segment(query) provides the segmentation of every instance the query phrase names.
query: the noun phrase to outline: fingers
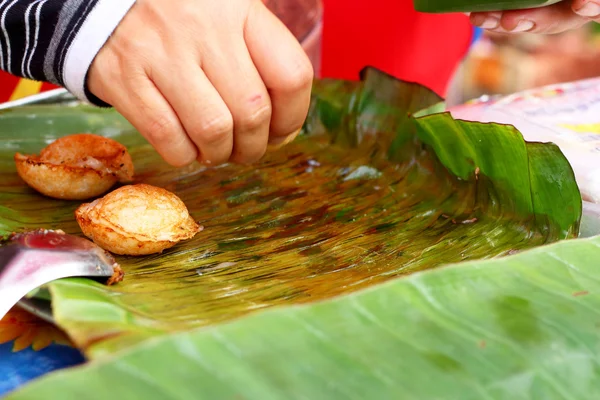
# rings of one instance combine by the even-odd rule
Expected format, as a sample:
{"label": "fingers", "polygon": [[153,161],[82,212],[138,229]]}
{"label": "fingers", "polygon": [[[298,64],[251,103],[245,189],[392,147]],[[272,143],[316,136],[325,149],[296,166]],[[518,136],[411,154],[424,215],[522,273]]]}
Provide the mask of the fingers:
{"label": "fingers", "polygon": [[231,161],[239,163],[250,163],[259,160],[264,154],[266,150],[269,134],[271,115],[271,100],[265,85],[252,60],[241,35],[223,35],[220,40],[207,44],[205,53],[202,59],[202,68],[226,104],[233,118],[233,132],[234,142]]}
{"label": "fingers", "polygon": [[183,60],[176,66],[153,71],[151,78],[174,109],[187,134],[199,150],[198,161],[208,165],[217,165],[227,162],[232,154],[234,121],[231,113],[227,105],[197,63],[192,60]]}
{"label": "fingers", "polygon": [[[92,66],[88,80],[90,90],[102,100],[110,104],[120,113],[141,133],[163,158],[167,162],[174,166],[184,166],[190,164],[197,158],[198,154],[196,147],[185,131],[172,107],[153,83],[142,70],[132,69],[123,69],[128,74],[118,74],[114,72],[122,69],[117,68],[118,62],[108,55],[97,59]],[[111,85],[105,85],[101,82],[111,82]]]}
{"label": "fingers", "polygon": [[253,6],[249,12],[244,37],[253,61],[269,92],[272,105],[272,112],[270,128],[270,143],[277,145],[285,144],[295,137],[305,121],[309,109],[311,88],[314,74],[310,61],[299,43],[278,18],[260,3]]}
{"label": "fingers", "polygon": [[491,31],[503,33],[519,33],[526,32],[546,34],[554,34],[578,28],[590,21],[589,18],[576,14],[573,10],[569,1],[564,1],[553,5],[544,7],[522,10],[516,10],[500,12],[472,13],[470,16],[471,22],[475,25]]}
{"label": "fingers", "polygon": [[179,167],[191,164],[198,156],[197,148],[188,136],[175,112],[157,88],[146,76],[137,80],[136,85],[131,85],[126,92],[114,97],[113,106],[119,112],[137,129],[169,164]]}

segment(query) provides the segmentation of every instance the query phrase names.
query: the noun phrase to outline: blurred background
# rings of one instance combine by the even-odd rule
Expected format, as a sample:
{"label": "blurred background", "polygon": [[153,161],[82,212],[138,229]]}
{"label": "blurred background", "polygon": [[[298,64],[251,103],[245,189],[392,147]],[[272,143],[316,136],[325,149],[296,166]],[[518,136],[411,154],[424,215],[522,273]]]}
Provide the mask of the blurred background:
{"label": "blurred background", "polygon": [[528,34],[514,35],[483,33],[473,44],[468,54],[454,76],[448,95],[450,103],[457,104],[484,95],[507,94],[555,83],[568,82],[600,76],[600,24],[591,23],[580,29],[561,34],[547,36]]}
{"label": "blurred background", "polygon": [[591,23],[580,29],[557,35],[543,35],[525,34],[513,35],[488,33],[473,29],[465,15],[436,15],[415,13],[410,1],[390,0],[373,0],[369,2],[338,0],[263,0],[276,13],[302,43],[313,61],[317,76],[350,79],[356,78],[360,68],[366,64],[373,65],[399,78],[424,84],[445,97],[450,105],[460,104],[483,95],[509,94],[554,83],[569,82],[600,76],[600,24]]}

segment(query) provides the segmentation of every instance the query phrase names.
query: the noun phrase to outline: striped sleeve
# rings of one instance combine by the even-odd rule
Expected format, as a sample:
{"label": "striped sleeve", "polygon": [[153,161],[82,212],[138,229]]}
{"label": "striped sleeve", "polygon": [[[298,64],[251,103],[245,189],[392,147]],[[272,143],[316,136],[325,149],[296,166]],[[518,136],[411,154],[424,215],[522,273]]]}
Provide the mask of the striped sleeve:
{"label": "striped sleeve", "polygon": [[0,0],[0,69],[22,77],[40,81],[46,81],[65,87],[79,99],[99,105],[105,105],[91,94],[86,87],[86,79],[89,68],[98,52],[136,0]]}

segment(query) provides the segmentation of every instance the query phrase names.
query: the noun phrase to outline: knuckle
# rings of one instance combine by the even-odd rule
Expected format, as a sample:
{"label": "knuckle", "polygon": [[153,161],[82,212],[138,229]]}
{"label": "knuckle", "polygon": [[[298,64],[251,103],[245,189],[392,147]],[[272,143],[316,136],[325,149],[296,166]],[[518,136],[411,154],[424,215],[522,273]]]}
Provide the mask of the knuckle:
{"label": "knuckle", "polygon": [[219,117],[202,121],[199,125],[197,132],[200,141],[208,145],[219,144],[226,140],[233,132],[233,119],[229,116],[220,115]]}
{"label": "knuckle", "polygon": [[306,56],[299,60],[298,60],[292,68],[286,73],[284,78],[282,81],[282,90],[288,92],[295,92],[309,89],[311,88],[314,76],[314,71],[311,63]]}
{"label": "knuckle", "polygon": [[156,117],[156,116],[150,120],[145,129],[145,133],[149,141],[157,144],[164,143],[169,140],[177,130],[177,125],[173,119],[167,116],[162,116]]}
{"label": "knuckle", "polygon": [[242,130],[255,130],[263,126],[269,122],[271,118],[272,112],[272,108],[270,102],[259,106],[253,111],[241,116],[239,119],[239,124]]}

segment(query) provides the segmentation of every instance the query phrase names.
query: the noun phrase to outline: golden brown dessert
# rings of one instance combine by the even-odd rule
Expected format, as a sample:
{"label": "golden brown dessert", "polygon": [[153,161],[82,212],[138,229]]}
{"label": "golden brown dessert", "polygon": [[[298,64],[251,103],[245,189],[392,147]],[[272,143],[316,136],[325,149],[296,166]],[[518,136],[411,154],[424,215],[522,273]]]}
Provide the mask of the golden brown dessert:
{"label": "golden brown dessert", "polygon": [[101,195],[106,192],[117,182],[129,182],[133,178],[134,170],[132,160],[126,148],[121,144],[111,139],[92,134],[75,134],[60,138],[49,145],[41,151],[39,155],[24,155],[17,152],[14,157],[19,176],[32,188],[49,197],[67,200],[82,200],[91,198]]}
{"label": "golden brown dessert", "polygon": [[114,270],[114,272],[112,276],[107,280],[106,285],[111,286],[120,282],[123,281],[125,275],[119,264],[115,263],[113,266]]}
{"label": "golden brown dessert", "polygon": [[123,255],[146,255],[160,252],[175,245],[180,241],[190,239],[203,229],[194,220],[190,215],[184,203],[174,194],[164,189],[145,184],[138,184],[125,186],[115,190],[102,198],[82,205],[75,212],[76,218],[84,234],[101,247],[113,253]]}

